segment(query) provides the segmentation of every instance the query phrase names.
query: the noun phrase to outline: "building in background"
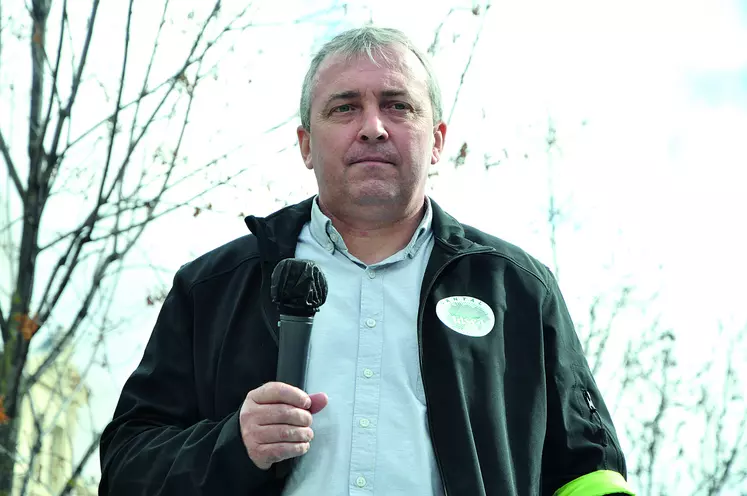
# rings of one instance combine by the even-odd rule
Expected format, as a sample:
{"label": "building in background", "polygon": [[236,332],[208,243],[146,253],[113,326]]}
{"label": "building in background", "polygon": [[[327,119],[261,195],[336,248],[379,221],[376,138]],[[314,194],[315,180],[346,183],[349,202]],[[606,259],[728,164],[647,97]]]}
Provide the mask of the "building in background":
{"label": "building in background", "polygon": [[[80,457],[80,453],[73,453],[74,440],[78,429],[78,417],[88,400],[90,392],[82,381],[71,357],[71,349],[68,349],[46,370],[21,403],[13,496],[55,496],[61,493],[73,473],[75,456]],[[51,349],[50,341],[29,354],[26,371],[35,371]],[[69,494],[73,496],[88,496],[98,494],[95,485],[78,481]],[[23,490],[25,479],[27,487]]]}

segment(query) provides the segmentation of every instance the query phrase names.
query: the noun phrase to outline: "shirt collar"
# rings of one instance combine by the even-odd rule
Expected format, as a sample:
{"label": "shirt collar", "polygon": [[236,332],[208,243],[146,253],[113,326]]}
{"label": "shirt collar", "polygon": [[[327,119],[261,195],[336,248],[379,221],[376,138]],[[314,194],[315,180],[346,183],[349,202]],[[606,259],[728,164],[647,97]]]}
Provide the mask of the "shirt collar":
{"label": "shirt collar", "polygon": [[[340,234],[332,224],[331,219],[324,214],[318,204],[318,195],[314,197],[312,204],[310,227],[311,234],[315,241],[332,254],[336,249],[347,254],[348,250]],[[430,200],[426,195],[425,200],[425,212],[421,221],[407,246],[399,253],[409,258],[413,258],[427,240],[432,231],[433,213]]]}

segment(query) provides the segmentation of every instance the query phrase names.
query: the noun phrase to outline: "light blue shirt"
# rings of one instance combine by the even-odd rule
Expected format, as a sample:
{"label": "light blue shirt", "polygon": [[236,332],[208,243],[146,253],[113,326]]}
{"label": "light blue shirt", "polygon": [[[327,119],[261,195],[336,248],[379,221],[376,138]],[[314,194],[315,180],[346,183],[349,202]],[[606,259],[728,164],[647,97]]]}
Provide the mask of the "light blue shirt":
{"label": "light blue shirt", "polygon": [[402,250],[382,262],[368,266],[349,253],[340,235],[314,200],[310,222],[303,228],[297,244],[296,257],[315,261],[326,275],[329,287],[328,298],[315,317],[310,341],[305,390],[310,393],[325,392],[329,398],[329,404],[313,418],[314,437],[309,451],[299,458],[283,492],[285,496],[392,495],[443,495],[442,486],[429,434],[418,352],[417,319],[421,284],[434,242],[431,228],[432,212],[428,198],[424,217],[408,245]]}

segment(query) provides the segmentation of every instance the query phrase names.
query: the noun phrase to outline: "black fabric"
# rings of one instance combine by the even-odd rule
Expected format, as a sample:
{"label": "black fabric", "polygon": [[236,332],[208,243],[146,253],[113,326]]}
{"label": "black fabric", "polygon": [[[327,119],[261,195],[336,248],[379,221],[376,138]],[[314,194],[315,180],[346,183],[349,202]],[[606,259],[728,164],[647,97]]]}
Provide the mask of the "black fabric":
{"label": "black fabric", "polygon": [[[625,463],[608,410],[593,379],[556,282],[548,268],[517,247],[455,221],[432,200],[435,245],[423,280],[418,317],[420,358],[432,442],[447,495],[550,495],[573,479],[598,470],[614,470],[626,476]],[[280,495],[285,481],[255,467],[246,453],[238,430],[238,411],[248,391],[276,378],[278,310],[270,299],[270,275],[280,259],[293,257],[298,234],[310,217],[311,199],[264,218],[248,217],[247,224],[253,233],[226,244],[179,269],[139,366],[126,383],[113,418],[101,437],[102,480],[98,494],[115,496]],[[436,316],[436,305],[442,298],[468,295],[489,304],[495,315],[495,328],[484,337],[468,337],[450,329]]]}

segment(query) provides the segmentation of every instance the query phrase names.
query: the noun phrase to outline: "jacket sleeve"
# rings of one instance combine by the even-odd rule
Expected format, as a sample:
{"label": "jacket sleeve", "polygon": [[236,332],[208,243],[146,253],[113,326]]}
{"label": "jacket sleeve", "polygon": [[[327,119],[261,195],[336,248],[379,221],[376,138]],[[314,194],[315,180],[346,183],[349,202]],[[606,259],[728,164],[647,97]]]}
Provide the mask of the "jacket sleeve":
{"label": "jacket sleeve", "polygon": [[617,494],[634,495],[627,482],[626,465],[610,415],[588,365],[568,311],[555,279],[550,275],[551,282],[543,306],[543,324],[545,355],[547,398],[547,428],[542,460],[542,494],[548,496],[599,496]]}
{"label": "jacket sleeve", "polygon": [[187,496],[229,494],[261,494],[263,483],[271,483],[271,472],[258,469],[248,456],[240,435],[238,412],[241,405],[236,405],[236,411],[223,419],[207,420],[199,410],[194,377],[192,327],[192,304],[181,269],[176,275],[173,286],[164,303],[140,364],[125,383],[112,420],[101,435],[100,456],[102,472],[99,494],[113,496],[161,496],[172,495]]}

